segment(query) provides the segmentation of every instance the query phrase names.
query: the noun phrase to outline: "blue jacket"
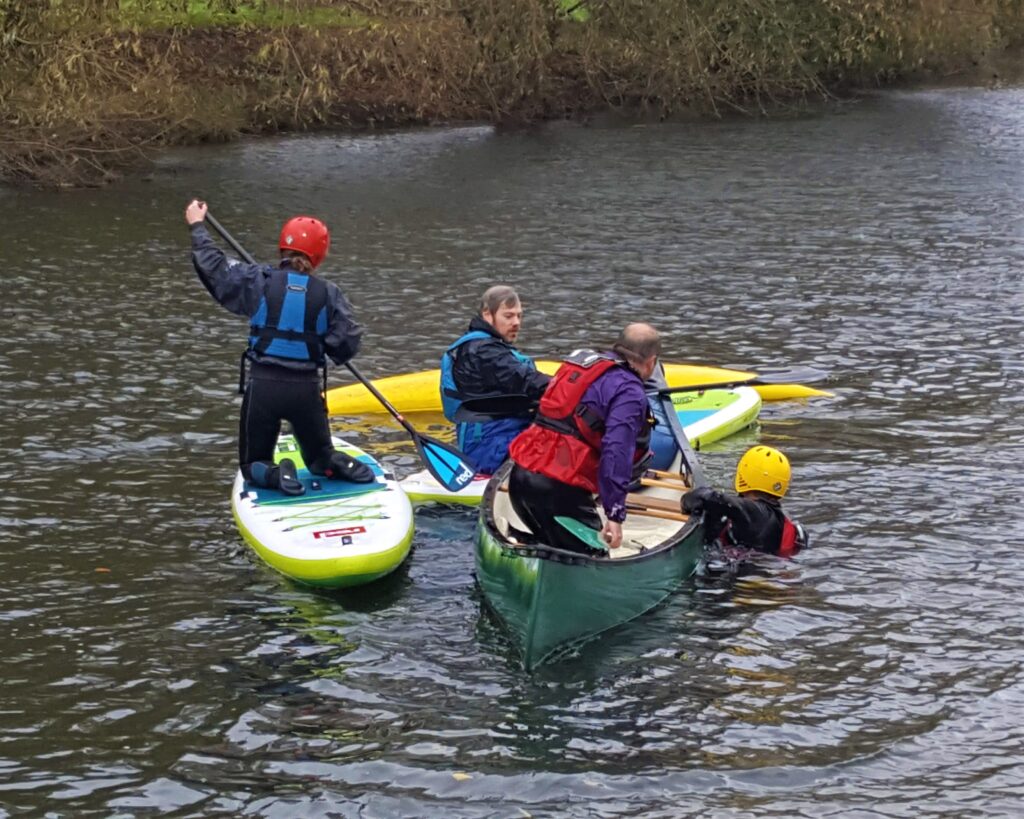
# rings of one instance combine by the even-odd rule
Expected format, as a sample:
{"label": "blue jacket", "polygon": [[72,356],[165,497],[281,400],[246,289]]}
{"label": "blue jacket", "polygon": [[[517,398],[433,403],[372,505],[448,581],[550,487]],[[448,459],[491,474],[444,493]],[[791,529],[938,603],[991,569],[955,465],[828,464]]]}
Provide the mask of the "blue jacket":
{"label": "blue jacket", "polygon": [[473,461],[479,474],[493,474],[507,458],[510,444],[515,437],[530,425],[530,419],[514,417],[485,422],[456,423],[457,446]]}
{"label": "blue jacket", "polygon": [[[253,265],[228,258],[214,243],[202,222],[191,225],[192,261],[199,278],[213,298],[224,308],[237,315],[247,317],[253,325],[259,325],[261,313],[266,313],[267,294],[283,273],[290,277],[299,275],[283,262],[280,268],[264,265]],[[325,354],[338,364],[343,364],[355,356],[360,346],[362,328],[354,318],[351,305],[336,285],[316,276],[310,276],[309,280],[326,289],[322,319],[317,321],[316,335],[322,340],[318,353]],[[315,356],[297,357],[271,355],[272,349],[252,340],[247,356],[255,362],[294,369],[315,371],[318,365]]]}

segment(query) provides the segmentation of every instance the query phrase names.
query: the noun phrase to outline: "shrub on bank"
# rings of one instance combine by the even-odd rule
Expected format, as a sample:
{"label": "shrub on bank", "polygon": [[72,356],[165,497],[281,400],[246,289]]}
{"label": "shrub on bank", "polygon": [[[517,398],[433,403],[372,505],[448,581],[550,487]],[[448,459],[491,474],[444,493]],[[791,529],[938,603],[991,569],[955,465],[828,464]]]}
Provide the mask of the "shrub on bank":
{"label": "shrub on bank", "polygon": [[949,73],[989,53],[1024,42],[1024,0],[757,0],[413,0],[350,0],[344,3],[303,0],[0,0],[0,176],[49,185],[95,185],[138,163],[158,147],[288,129],[359,127],[458,120],[529,121],[612,108],[653,110],[663,115],[686,109],[714,115],[736,110],[761,113],[806,97],[910,77],[922,72]]}

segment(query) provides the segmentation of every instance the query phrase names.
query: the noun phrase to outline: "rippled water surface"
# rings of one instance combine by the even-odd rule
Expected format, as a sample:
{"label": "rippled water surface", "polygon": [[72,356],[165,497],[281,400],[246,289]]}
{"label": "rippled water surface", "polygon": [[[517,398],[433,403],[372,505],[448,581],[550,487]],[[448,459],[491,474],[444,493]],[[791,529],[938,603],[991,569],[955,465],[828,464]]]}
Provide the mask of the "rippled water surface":
{"label": "rippled water surface", "polygon": [[[806,119],[635,127],[559,125],[512,134],[477,128],[352,137],[316,136],[192,150],[165,157],[150,176],[103,190],[60,193],[0,192],[0,248],[5,276],[1,354],[4,468],[0,586],[0,815],[356,816],[1019,815],[1024,811],[1024,649],[1022,645],[1024,418],[1024,91],[956,90],[887,94]],[[471,510],[420,512],[413,555],[399,573],[374,586],[331,596],[296,587],[262,566],[243,546],[228,513],[237,407],[235,367],[245,325],[214,305],[191,272],[182,207],[197,194],[255,255],[269,257],[282,218],[308,210],[328,219],[335,241],[326,270],[347,290],[368,330],[359,366],[374,376],[429,367],[466,323],[481,290],[498,279],[516,283],[528,309],[523,348],[550,355],[606,340],[627,320],[647,319],[666,332],[667,358],[749,368],[811,365],[830,370],[835,399],[765,405],[760,428],[702,453],[710,478],[728,484],[739,453],[755,439],[785,448],[796,467],[789,508],[813,530],[814,548],[787,565],[767,558],[734,583],[706,581],[684,588],[666,606],[530,677],[520,670],[504,633],[483,611],[473,578]],[[378,419],[343,429],[405,472],[417,463],[398,427]]]}

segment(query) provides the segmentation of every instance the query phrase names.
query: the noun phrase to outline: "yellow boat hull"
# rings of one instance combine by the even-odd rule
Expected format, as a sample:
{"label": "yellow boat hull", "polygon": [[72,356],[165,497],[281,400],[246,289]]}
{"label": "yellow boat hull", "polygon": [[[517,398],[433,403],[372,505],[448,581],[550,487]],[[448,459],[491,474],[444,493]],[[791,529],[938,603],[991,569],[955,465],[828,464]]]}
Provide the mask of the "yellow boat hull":
{"label": "yellow boat hull", "polygon": [[[439,392],[440,370],[434,369],[380,378],[372,382],[400,413],[442,412]],[[676,387],[733,382],[756,378],[757,373],[698,365],[664,363],[665,374],[669,387]],[[333,416],[345,416],[384,413],[383,407],[360,383],[327,390],[328,413]],[[752,385],[766,402],[831,395],[824,391],[798,384],[772,384],[768,385]],[[541,371],[553,374],[561,363],[557,361],[539,360],[535,363]]]}

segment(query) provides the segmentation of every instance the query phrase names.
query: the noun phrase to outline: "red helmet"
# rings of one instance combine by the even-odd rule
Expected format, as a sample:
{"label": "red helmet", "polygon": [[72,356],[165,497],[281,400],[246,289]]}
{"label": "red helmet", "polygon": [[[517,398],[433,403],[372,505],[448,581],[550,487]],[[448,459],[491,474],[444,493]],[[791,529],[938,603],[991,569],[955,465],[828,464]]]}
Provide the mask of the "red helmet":
{"label": "red helmet", "polygon": [[295,216],[285,223],[280,234],[279,245],[280,250],[289,250],[301,252],[308,257],[313,267],[318,267],[328,253],[330,242],[329,232],[325,224],[318,219],[308,216]]}

